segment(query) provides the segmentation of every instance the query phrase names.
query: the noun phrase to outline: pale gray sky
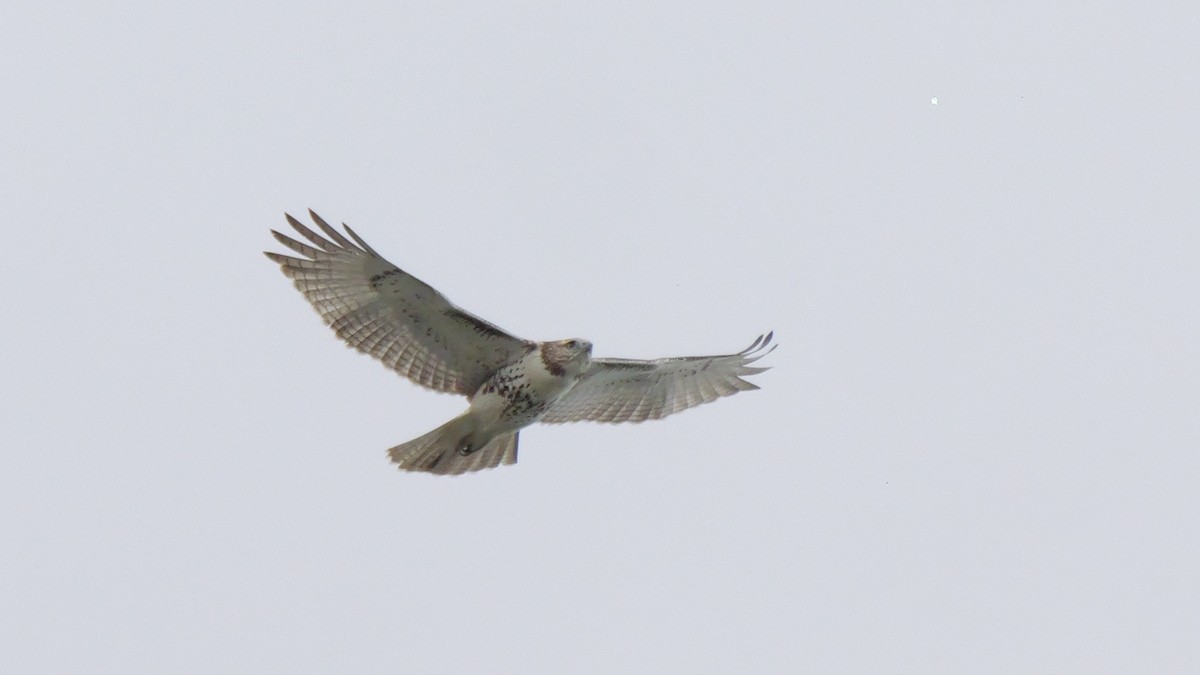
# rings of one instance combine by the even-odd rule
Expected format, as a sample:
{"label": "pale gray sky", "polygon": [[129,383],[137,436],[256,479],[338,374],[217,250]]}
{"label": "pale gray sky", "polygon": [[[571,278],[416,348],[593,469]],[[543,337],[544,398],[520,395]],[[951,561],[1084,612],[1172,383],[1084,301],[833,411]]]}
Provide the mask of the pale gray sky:
{"label": "pale gray sky", "polygon": [[[1200,348],[1200,149],[1196,3],[669,3],[309,4],[305,3],[17,3],[1,23],[0,192],[6,213],[0,534],[0,671],[11,673],[321,672],[1064,673],[1200,672]],[[533,427],[523,434],[519,465],[456,479],[397,473],[383,452],[449,419],[465,402],[425,391],[340,345],[260,250],[274,247],[267,230],[308,207],[354,226],[377,250],[483,317],[528,338],[589,337],[601,356],[646,357],[736,351],[772,327],[780,343],[756,391],[644,426]]]}

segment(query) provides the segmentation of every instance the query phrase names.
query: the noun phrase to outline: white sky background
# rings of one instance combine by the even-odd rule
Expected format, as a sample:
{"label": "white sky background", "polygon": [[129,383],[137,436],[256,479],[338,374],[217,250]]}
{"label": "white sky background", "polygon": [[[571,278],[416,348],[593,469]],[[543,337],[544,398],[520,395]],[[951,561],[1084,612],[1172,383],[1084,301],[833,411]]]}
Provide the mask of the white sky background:
{"label": "white sky background", "polygon": [[[1196,672],[1200,667],[1200,421],[1200,149],[1196,3],[819,3],[697,8],[694,3],[556,8],[514,4],[407,7],[204,2],[8,6],[1,25],[0,196],[6,213],[0,534],[0,672],[842,672],[933,673]],[[456,479],[397,473],[383,452],[449,419],[466,402],[422,390],[340,344],[261,251],[279,250],[267,232],[308,207],[352,225],[378,250],[470,310],[523,337],[593,339],[598,356],[648,357],[737,351],[772,327],[780,344],[755,391],[648,425],[534,427],[523,433],[519,465]]]}

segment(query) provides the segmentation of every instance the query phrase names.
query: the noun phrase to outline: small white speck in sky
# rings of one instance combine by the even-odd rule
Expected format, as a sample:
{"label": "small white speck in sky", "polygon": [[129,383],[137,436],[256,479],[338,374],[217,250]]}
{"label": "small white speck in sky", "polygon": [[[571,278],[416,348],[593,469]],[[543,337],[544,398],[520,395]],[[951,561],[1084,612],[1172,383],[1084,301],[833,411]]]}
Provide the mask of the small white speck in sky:
{"label": "small white speck in sky", "polygon": [[932,97],[931,100],[931,104],[936,106],[938,104],[938,100],[937,97]]}

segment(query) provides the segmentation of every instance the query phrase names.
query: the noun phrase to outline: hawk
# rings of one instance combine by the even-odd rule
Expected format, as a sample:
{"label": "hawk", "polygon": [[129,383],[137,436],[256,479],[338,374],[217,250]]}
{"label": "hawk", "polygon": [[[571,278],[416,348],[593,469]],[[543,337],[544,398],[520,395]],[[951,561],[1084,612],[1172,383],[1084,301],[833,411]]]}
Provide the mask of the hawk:
{"label": "hawk", "polygon": [[343,341],[425,388],[466,396],[469,409],[431,432],[389,450],[389,457],[403,470],[455,475],[517,462],[518,431],[534,422],[553,423],[592,421],[614,423],[656,419],[757,386],[742,378],[767,369],[749,365],[769,353],[773,333],[768,333],[737,354],[646,360],[591,358],[592,342],[577,338],[542,343],[518,338],[458,307],[432,287],[387,261],[343,222],[344,235],[310,210],[309,214],[325,238],[286,213],[287,222],[308,244],[272,230],[275,239],[302,258],[265,251]]}

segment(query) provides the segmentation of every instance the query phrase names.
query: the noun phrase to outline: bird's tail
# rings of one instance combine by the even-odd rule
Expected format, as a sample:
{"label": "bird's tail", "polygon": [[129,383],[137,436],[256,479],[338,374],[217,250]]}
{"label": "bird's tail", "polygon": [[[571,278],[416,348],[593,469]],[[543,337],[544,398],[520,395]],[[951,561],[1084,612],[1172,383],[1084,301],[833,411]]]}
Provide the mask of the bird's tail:
{"label": "bird's tail", "polygon": [[481,448],[473,448],[470,444],[475,427],[474,421],[467,412],[432,431],[406,443],[392,448],[388,451],[389,456],[401,469],[409,471],[420,471],[444,475],[454,475],[515,463],[517,459],[518,434],[514,432],[502,434],[491,439]]}

